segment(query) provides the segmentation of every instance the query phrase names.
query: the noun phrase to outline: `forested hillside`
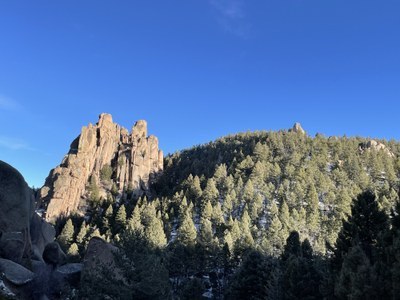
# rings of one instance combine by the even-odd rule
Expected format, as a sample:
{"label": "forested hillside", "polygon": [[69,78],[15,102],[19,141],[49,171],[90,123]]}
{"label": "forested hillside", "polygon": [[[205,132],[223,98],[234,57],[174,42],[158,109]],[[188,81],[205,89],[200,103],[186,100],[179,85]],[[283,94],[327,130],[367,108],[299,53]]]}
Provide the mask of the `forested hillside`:
{"label": "forested hillside", "polygon": [[[79,260],[91,236],[100,236],[117,245],[125,255],[118,255],[116,270],[101,269],[96,275],[84,277],[80,295],[91,299],[106,294],[115,299],[169,299],[200,299],[206,298],[227,299],[365,299],[375,299],[394,296],[400,290],[398,269],[400,253],[398,209],[393,211],[398,200],[400,165],[400,144],[393,141],[378,141],[357,137],[310,137],[300,129],[289,131],[244,133],[225,137],[213,142],[176,153],[165,158],[163,174],[152,188],[152,193],[138,199],[127,189],[121,194],[111,188],[106,199],[99,199],[98,195],[92,199],[89,219],[76,216],[59,222],[59,240],[72,259]],[[112,183],[116,172],[110,172],[100,180]],[[95,196],[96,187],[91,187]]]}

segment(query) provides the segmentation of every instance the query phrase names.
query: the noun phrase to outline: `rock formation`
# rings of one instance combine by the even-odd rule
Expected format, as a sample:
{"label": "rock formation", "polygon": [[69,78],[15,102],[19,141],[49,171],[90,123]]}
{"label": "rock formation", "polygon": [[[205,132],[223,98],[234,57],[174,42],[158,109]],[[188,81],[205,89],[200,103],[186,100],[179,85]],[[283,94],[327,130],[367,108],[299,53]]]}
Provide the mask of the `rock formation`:
{"label": "rock formation", "polygon": [[33,207],[34,201],[32,192],[19,172],[11,166],[0,160],[0,257],[2,257],[20,263],[29,259],[31,250],[30,229],[30,224],[33,213]]}
{"label": "rock formation", "polygon": [[34,202],[33,193],[20,173],[10,165],[0,161],[0,299],[59,299],[60,292],[65,288],[78,286],[82,264],[66,264],[61,266],[65,261],[65,255],[54,240],[55,234],[54,228],[39,217],[33,210]]}
{"label": "rock formation", "polygon": [[301,124],[296,122],[293,126],[293,127],[288,131],[302,134],[306,134],[305,130],[302,128]]}
{"label": "rock formation", "polygon": [[86,195],[89,181],[94,182],[98,187],[101,183],[102,169],[111,167],[112,173],[112,181],[116,184],[119,191],[129,189],[139,194],[148,191],[149,184],[163,169],[163,153],[158,148],[158,139],[154,136],[147,136],[147,123],[143,120],[137,121],[131,132],[112,122],[112,116],[108,114],[101,114],[97,124],[83,127],[80,135],[72,142],[69,152],[64,158],[59,166],[51,171],[39,193],[40,201],[46,210],[46,220],[52,221],[61,216],[66,216],[77,210],[81,199]]}
{"label": "rock formation", "polygon": [[367,150],[382,151],[387,155],[391,157],[393,157],[395,156],[393,152],[391,152],[389,148],[388,148],[382,143],[372,139],[373,140],[368,140],[368,141],[359,145],[359,150],[363,152],[363,151]]}

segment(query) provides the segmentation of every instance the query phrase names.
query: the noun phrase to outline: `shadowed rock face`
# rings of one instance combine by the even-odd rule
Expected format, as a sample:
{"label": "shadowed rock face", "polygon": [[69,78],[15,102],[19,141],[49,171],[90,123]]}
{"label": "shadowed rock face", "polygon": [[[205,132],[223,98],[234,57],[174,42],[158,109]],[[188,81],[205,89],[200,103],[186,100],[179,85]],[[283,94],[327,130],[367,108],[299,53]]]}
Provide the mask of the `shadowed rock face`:
{"label": "shadowed rock face", "polygon": [[8,164],[0,161],[0,290],[0,299],[58,299],[62,290],[71,286],[76,287],[79,283],[82,264],[69,264],[61,266],[65,261],[66,257],[57,243],[53,242],[55,234],[54,228],[34,213],[33,207],[34,201],[32,192],[19,172]]}
{"label": "shadowed rock face", "polygon": [[114,123],[110,114],[101,114],[97,124],[83,127],[80,136],[73,141],[69,152],[64,158],[60,165],[51,171],[39,193],[40,201],[47,208],[46,215],[46,221],[52,221],[61,216],[66,216],[78,209],[81,197],[85,195],[88,182],[92,178],[99,184],[100,173],[104,166],[109,165],[113,168],[113,179],[120,191],[128,187],[139,193],[147,190],[154,174],[158,174],[163,169],[163,153],[158,148],[158,139],[154,136],[147,136],[147,121],[137,121],[130,133],[124,128]]}
{"label": "shadowed rock face", "polygon": [[9,165],[4,162],[0,161],[0,257],[6,258],[21,264],[23,257],[29,260],[31,247],[30,234],[30,222],[33,211],[33,207],[34,201],[32,192],[19,172]]}

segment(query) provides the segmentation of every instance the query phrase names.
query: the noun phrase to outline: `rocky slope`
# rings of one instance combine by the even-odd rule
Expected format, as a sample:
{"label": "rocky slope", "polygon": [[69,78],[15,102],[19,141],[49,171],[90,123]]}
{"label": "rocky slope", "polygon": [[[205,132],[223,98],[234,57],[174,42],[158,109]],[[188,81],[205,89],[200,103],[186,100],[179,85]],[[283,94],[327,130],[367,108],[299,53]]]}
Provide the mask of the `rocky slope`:
{"label": "rocky slope", "polygon": [[[158,147],[158,140],[154,135],[147,136],[147,123],[143,120],[137,121],[130,132],[126,129],[113,122],[111,114],[101,114],[96,125],[90,124],[82,129],[81,133],[72,143],[69,151],[59,166],[51,171],[39,193],[39,202],[46,210],[46,220],[53,221],[61,216],[66,216],[78,209],[81,199],[86,196],[89,181],[100,187],[102,174],[106,168],[112,171],[111,178],[119,192],[129,189],[138,194],[147,192],[151,181],[163,170],[163,153]],[[106,197],[105,189],[100,189],[101,196]]]}

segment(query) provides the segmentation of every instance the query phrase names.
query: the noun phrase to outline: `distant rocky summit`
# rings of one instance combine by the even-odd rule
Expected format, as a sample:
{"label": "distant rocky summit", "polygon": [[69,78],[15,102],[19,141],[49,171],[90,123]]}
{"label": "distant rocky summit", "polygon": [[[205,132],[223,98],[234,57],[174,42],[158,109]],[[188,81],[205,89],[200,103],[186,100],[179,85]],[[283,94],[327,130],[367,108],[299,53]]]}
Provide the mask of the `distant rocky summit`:
{"label": "distant rocky summit", "polygon": [[302,134],[306,134],[306,132],[302,127],[300,123],[296,122],[293,126],[293,127],[288,131]]}
{"label": "distant rocky summit", "polygon": [[97,124],[83,127],[81,133],[72,143],[69,151],[62,161],[60,165],[51,171],[39,193],[39,202],[46,211],[46,221],[53,221],[59,217],[66,216],[75,211],[79,211],[81,201],[88,197],[89,188],[95,186],[99,197],[107,198],[107,193],[112,190],[120,194],[128,190],[139,195],[148,192],[149,185],[163,169],[163,152],[159,150],[157,137],[151,135],[147,137],[147,123],[143,120],[137,121],[130,132],[112,121],[112,115],[103,113],[99,117]]}

